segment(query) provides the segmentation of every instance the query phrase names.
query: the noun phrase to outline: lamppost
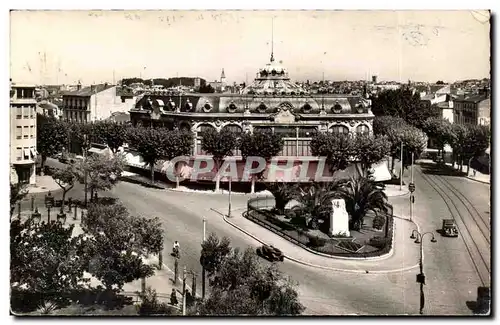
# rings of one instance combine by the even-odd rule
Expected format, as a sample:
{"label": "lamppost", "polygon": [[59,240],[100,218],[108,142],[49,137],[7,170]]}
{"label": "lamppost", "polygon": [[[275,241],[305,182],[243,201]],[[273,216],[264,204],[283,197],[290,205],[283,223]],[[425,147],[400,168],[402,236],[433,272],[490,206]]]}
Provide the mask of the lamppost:
{"label": "lamppost", "polygon": [[419,262],[420,272],[416,278],[417,283],[420,283],[420,314],[423,314],[424,305],[425,299],[424,295],[423,286],[425,283],[425,276],[423,270],[423,239],[426,235],[430,234],[432,237],[430,241],[433,243],[437,242],[433,233],[431,232],[427,232],[422,234],[416,230],[413,230],[410,238],[415,239],[415,243],[420,244],[420,257]]}
{"label": "lamppost", "polygon": [[413,213],[413,205],[415,201],[414,197],[415,187],[413,176],[414,164],[414,154],[412,151],[411,158],[411,181],[409,185],[410,197],[410,221],[412,221]]}
{"label": "lamppost", "polygon": [[50,223],[50,213],[51,209],[54,205],[54,198],[51,193],[49,190],[48,195],[45,196],[45,205],[47,209],[48,213],[48,223]]}

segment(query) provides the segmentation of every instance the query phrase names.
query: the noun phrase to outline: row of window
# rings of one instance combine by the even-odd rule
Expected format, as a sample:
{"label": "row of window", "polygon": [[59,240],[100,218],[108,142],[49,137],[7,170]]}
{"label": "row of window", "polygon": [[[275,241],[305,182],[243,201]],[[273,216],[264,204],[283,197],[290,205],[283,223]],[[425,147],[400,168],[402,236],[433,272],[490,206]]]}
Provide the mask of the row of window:
{"label": "row of window", "polygon": [[36,132],[34,124],[29,126],[17,126],[16,129],[16,139],[32,139],[36,137]]}
{"label": "row of window", "polygon": [[34,160],[36,157],[36,150],[34,146],[30,147],[17,147],[16,150],[16,159],[17,161],[28,160]]}
{"label": "row of window", "polygon": [[87,112],[85,111],[65,111],[66,117],[67,120],[79,122],[83,122],[87,121],[86,116],[87,116]]}
{"label": "row of window", "polygon": [[16,119],[32,119],[36,117],[35,112],[35,107],[33,106],[25,106],[19,105],[21,106],[17,106],[13,107],[15,108]]}
{"label": "row of window", "polygon": [[63,106],[69,108],[73,107],[80,108],[86,108],[88,105],[88,99],[78,98],[67,98],[63,99]]}
{"label": "row of window", "polygon": [[34,98],[34,89],[30,88],[26,89],[22,88],[17,88],[17,98],[20,99],[29,99]]}

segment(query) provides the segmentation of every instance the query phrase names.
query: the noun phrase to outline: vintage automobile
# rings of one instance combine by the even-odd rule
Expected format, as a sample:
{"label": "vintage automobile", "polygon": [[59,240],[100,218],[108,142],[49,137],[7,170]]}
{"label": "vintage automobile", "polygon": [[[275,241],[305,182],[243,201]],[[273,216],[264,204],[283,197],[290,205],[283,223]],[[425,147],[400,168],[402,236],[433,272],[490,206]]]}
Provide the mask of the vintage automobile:
{"label": "vintage automobile", "polygon": [[279,261],[283,262],[284,260],[284,256],[282,252],[277,248],[271,245],[272,246],[266,245],[262,245],[261,247],[257,248],[256,253],[260,256],[272,262]]}
{"label": "vintage automobile", "polygon": [[442,228],[442,234],[447,237],[458,237],[458,229],[454,220],[452,219],[443,219]]}

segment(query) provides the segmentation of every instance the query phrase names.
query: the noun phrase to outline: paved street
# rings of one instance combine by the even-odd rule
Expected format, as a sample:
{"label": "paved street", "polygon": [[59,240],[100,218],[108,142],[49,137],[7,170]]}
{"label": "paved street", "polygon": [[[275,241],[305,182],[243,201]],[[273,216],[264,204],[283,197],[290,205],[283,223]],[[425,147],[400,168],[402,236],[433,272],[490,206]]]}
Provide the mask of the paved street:
{"label": "paved street", "polygon": [[[421,168],[417,167],[415,172],[416,196],[414,219],[423,231],[434,231],[438,242],[434,244],[429,241],[430,237],[426,236],[424,244],[424,271],[427,277],[425,314],[472,314],[465,302],[475,301],[477,286],[483,285],[479,274],[486,278],[484,266],[490,268],[489,255],[489,245],[485,245],[485,238],[481,238],[483,245],[479,248],[480,255],[472,250],[472,257],[466,252],[474,246],[474,242],[481,242],[476,236],[472,242],[467,235],[468,231],[480,236],[484,226],[479,217],[489,226],[489,186],[465,178],[435,175],[424,175]],[[301,301],[307,307],[306,314],[417,314],[419,306],[419,288],[415,280],[418,269],[384,274],[354,274],[325,270],[302,265],[286,260],[279,268],[298,282]],[[200,245],[202,238],[202,217],[207,217],[207,236],[211,231],[230,238],[233,246],[244,249],[249,246],[256,247],[261,244],[226,223],[220,215],[210,209],[227,212],[227,195],[188,193],[151,189],[139,185],[121,182],[109,193],[119,198],[132,213],[150,217],[157,216],[161,219],[166,233],[164,263],[173,270],[173,258],[169,255],[174,240],[180,241],[182,254],[180,269],[184,266],[201,273],[199,262]],[[470,204],[466,207],[449,187],[444,196],[455,214],[454,205],[458,208],[465,223],[457,221],[461,234],[460,238],[444,238],[435,232],[441,227],[441,219],[450,217],[451,213],[442,198],[432,186],[438,181],[438,192],[442,179],[455,189],[461,200]],[[394,214],[409,218],[408,195],[389,199],[395,208]],[[233,210],[241,212],[250,196],[244,195],[234,195],[232,199]],[[398,234],[396,229],[396,234],[407,239],[408,251],[419,247],[409,238],[410,234]],[[411,254],[403,267],[417,263],[415,254]],[[82,190],[79,184],[71,193],[75,198]],[[469,210],[479,212],[478,216],[468,216]],[[480,263],[482,256],[486,261],[482,270]],[[200,281],[197,288],[199,294],[202,287]],[[474,263],[479,264],[479,273]]]}

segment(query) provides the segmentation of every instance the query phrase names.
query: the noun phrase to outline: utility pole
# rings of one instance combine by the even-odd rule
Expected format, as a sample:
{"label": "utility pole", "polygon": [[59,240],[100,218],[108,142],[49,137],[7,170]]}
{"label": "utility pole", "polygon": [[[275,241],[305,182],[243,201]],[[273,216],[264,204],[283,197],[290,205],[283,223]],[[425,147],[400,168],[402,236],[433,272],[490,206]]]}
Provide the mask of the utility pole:
{"label": "utility pole", "polygon": [[[205,297],[205,287],[206,289],[205,282],[206,281],[205,268],[203,264],[202,263],[202,298],[204,301]],[[206,218],[203,218],[203,244],[206,240]]]}
{"label": "utility pole", "polygon": [[400,162],[400,191],[402,191],[403,179],[403,143],[401,140],[401,145]]}

